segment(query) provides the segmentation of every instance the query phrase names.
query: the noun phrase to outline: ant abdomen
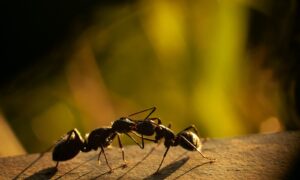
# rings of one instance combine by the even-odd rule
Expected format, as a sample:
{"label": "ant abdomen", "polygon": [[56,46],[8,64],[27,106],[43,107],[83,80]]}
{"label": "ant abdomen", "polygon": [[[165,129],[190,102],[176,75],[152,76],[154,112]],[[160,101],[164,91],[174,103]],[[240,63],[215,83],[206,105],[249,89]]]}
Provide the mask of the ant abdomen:
{"label": "ant abdomen", "polygon": [[[179,142],[180,146],[181,146],[186,149],[190,151],[196,151],[197,149],[199,150],[201,151],[202,144],[199,137],[193,132],[191,131],[184,131],[179,134],[178,134],[177,138],[179,138]],[[196,150],[195,147],[197,148]]]}
{"label": "ant abdomen", "polygon": [[52,153],[52,159],[55,161],[65,161],[71,159],[77,155],[79,153],[83,146],[84,142],[79,131],[76,129],[72,129],[74,130],[69,131],[63,139],[58,142],[54,149]]}
{"label": "ant abdomen", "polygon": [[80,149],[81,145],[77,141],[73,139],[68,139],[70,140],[63,140],[56,145],[53,151],[52,155],[52,159],[55,161],[64,161],[69,160],[76,156],[80,151]]}

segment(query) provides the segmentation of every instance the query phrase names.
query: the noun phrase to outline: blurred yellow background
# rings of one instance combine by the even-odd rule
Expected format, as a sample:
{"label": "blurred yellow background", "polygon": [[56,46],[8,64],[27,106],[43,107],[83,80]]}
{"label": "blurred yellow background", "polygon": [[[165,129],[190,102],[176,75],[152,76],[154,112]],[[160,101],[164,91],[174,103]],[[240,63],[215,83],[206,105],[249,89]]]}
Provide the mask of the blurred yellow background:
{"label": "blurred yellow background", "polygon": [[[92,24],[71,44],[67,44],[68,50],[67,63],[61,71],[49,78],[44,78],[42,83],[13,90],[1,100],[4,109],[0,123],[5,124],[9,123],[15,134],[8,138],[1,138],[1,144],[11,143],[14,135],[22,145],[16,145],[14,150],[8,150],[0,155],[40,152],[44,150],[70,129],[77,128],[84,134],[98,127],[110,126],[111,122],[118,118],[154,106],[158,108],[152,117],[160,117],[165,125],[172,122],[172,129],[177,132],[194,123],[203,137],[224,137],[242,135],[252,133],[278,132],[284,129],[280,121],[280,111],[281,95],[278,82],[274,79],[272,70],[260,68],[267,55],[268,48],[262,43],[251,49],[249,48],[250,14],[250,9],[255,9],[260,12],[268,14],[267,1],[232,1],[226,0],[222,1],[200,0],[196,1],[144,0],[129,5],[113,6],[96,9],[93,13]],[[56,58],[58,53],[64,53],[65,48],[62,48],[48,54],[47,58]],[[131,144],[131,140],[123,139],[126,144]]]}

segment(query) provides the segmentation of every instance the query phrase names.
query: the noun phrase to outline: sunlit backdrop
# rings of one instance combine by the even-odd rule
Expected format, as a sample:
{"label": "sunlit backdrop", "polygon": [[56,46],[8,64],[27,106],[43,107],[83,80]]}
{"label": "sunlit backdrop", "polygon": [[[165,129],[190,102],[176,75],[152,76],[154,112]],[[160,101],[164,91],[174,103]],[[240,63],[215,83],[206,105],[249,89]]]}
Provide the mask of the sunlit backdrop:
{"label": "sunlit backdrop", "polygon": [[[27,76],[42,77],[36,82],[22,87],[16,86],[8,87],[7,93],[1,95],[2,117],[8,123],[15,134],[16,140],[20,142],[26,151],[30,153],[43,151],[70,129],[77,128],[84,134],[98,127],[110,126],[112,121],[120,117],[154,106],[158,109],[152,116],[161,118],[165,125],[171,123],[173,131],[177,132],[194,123],[203,137],[224,137],[242,135],[253,133],[277,132],[285,129],[281,122],[281,92],[272,70],[268,68],[262,68],[263,63],[268,57],[268,48],[263,41],[256,42],[254,48],[251,43],[253,25],[251,21],[254,12],[268,15],[269,12],[265,1],[221,1],[201,0],[195,1],[145,0],[133,3],[95,8],[92,13],[89,26],[74,39],[71,44],[62,44],[40,59],[60,59],[64,53],[64,62],[57,71],[48,75],[39,74],[41,69],[47,73],[47,64],[31,68],[29,75],[25,73],[20,75],[19,81],[28,80]],[[77,30],[77,23],[70,27],[71,32]],[[125,137],[122,139],[128,144],[133,143]],[[16,149],[16,154],[22,152]],[[141,119],[143,115],[136,117]]]}

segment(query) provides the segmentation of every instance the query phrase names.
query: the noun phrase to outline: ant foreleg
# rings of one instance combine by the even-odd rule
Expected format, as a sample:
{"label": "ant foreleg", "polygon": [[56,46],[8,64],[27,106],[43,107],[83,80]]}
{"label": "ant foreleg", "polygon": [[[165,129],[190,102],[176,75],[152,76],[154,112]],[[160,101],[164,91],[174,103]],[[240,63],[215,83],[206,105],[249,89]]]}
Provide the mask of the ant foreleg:
{"label": "ant foreleg", "polygon": [[160,168],[163,163],[164,160],[166,156],[168,151],[169,151],[170,147],[171,146],[167,147],[167,148],[163,156],[163,158],[156,172],[154,173],[157,174]]}
{"label": "ant foreleg", "polygon": [[181,138],[190,145],[196,150],[200,153],[203,158],[213,161],[214,161],[216,160],[208,157],[207,157],[204,155],[202,153],[197,147],[194,147],[196,146],[192,144],[189,140],[184,137],[185,136],[180,135]]}
{"label": "ant foreleg", "polygon": [[143,134],[141,135],[143,136],[140,136],[134,133],[134,134],[142,139],[142,145],[141,149],[144,149],[144,140],[152,141],[152,142],[156,143],[156,140],[153,139],[145,138]]}
{"label": "ant foreleg", "polygon": [[139,135],[134,132],[130,132],[132,133],[136,136],[140,138],[142,138],[142,145],[139,143],[138,143],[136,139],[135,139],[127,133],[123,133],[126,135],[134,141],[136,145],[137,144],[141,149],[144,149],[144,146],[143,139],[150,141],[155,142],[155,140],[143,137]]}
{"label": "ant foreleg", "polygon": [[144,148],[143,145],[139,144],[136,140],[137,139],[135,139],[127,133],[123,133],[125,134],[131,139],[133,140],[135,144],[137,144],[142,150]]}
{"label": "ant foreleg", "polygon": [[128,115],[128,117],[136,115],[147,111],[151,110],[150,113],[143,119],[146,120],[149,116],[150,118],[150,116],[154,111],[155,113],[156,107],[151,107],[153,108],[149,108],[135,113]]}

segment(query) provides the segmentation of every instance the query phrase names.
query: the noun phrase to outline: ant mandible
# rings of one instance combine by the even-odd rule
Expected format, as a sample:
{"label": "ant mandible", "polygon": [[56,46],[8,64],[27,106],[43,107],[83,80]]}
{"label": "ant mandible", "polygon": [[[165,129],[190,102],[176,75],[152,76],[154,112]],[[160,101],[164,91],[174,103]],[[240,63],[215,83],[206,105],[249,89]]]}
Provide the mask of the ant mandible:
{"label": "ant mandible", "polygon": [[[80,152],[89,152],[94,149],[95,151],[99,148],[101,149],[98,156],[98,162],[100,162],[100,156],[103,151],[106,163],[112,173],[112,169],[108,163],[108,161],[104,149],[110,145],[116,136],[118,137],[119,148],[120,147],[122,151],[122,157],[124,162],[124,166],[126,166],[124,151],[119,134],[124,134],[131,138],[142,150],[144,147],[144,139],[151,141],[155,141],[154,140],[142,137],[142,145],[140,144],[131,136],[127,133],[132,133],[138,137],[141,137],[133,131],[141,132],[141,128],[146,128],[144,132],[147,136],[149,129],[149,125],[142,122],[154,122],[152,121],[159,118],[149,118],[150,116],[157,108],[153,107],[128,115],[128,117],[123,117],[113,122],[111,127],[98,128],[92,131],[83,138],[80,133],[76,128],[66,133],[66,135],[56,144],[52,153],[52,159],[57,162],[55,167],[58,167],[59,162],[69,160],[73,158]],[[151,112],[142,120],[133,120],[130,117],[147,111]],[[152,126],[149,130],[151,131]]]}

